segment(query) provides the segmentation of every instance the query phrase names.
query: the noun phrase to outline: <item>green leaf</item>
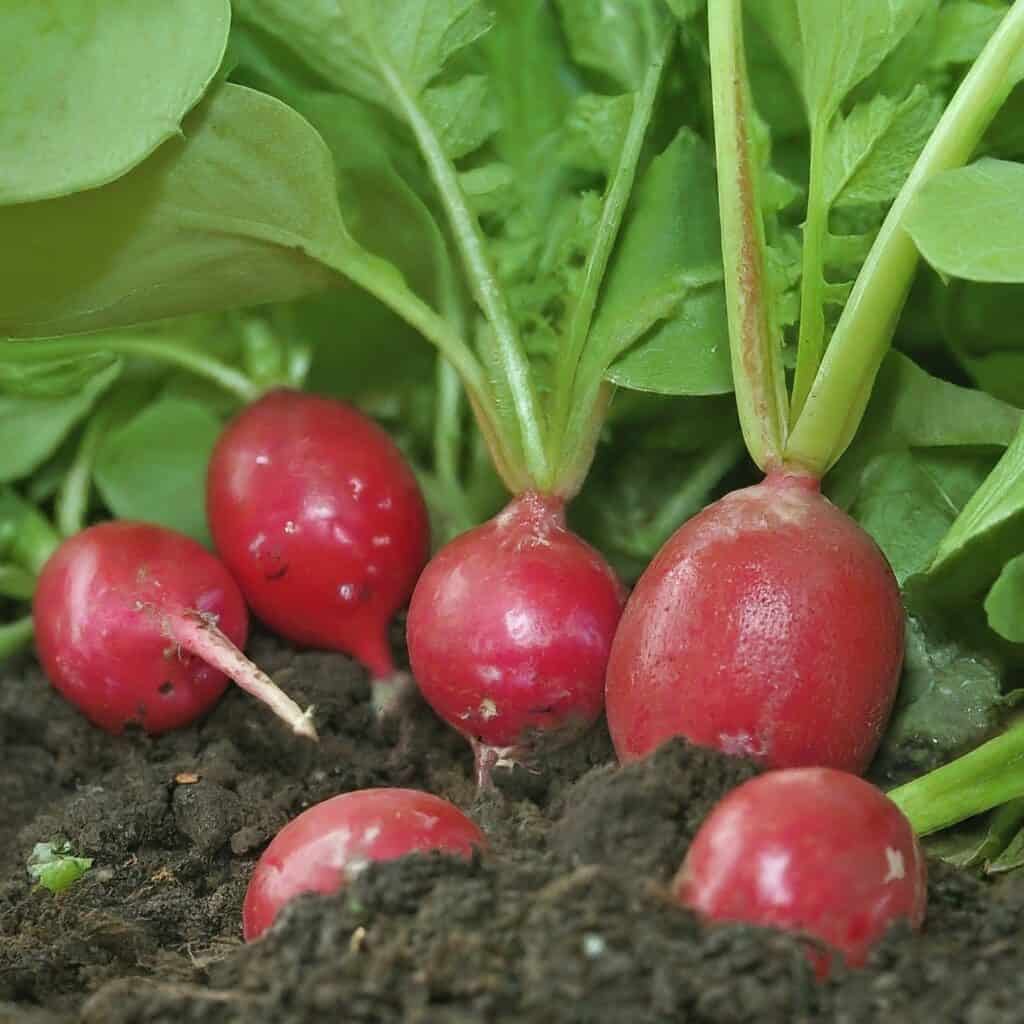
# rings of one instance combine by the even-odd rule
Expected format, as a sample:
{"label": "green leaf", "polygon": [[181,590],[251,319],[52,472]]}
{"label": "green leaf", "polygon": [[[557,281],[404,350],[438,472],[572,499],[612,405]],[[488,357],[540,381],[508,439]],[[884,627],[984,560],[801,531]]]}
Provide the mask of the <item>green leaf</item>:
{"label": "green leaf", "polygon": [[346,240],[337,204],[331,159],[320,137],[300,116],[276,100],[240,86],[223,85],[185,120],[184,138],[170,142],[131,173],[102,188],[47,202],[0,208],[0,233],[6,241],[0,256],[0,274],[6,284],[0,299],[0,333],[23,337],[54,335],[138,323],[179,314],[286,299],[324,287],[333,278],[320,261],[338,263],[338,251]]}
{"label": "green leaf", "polygon": [[565,156],[581,169],[606,174],[612,173],[617,163],[628,128],[633,109],[633,96],[627,93],[615,96],[609,96],[587,93],[578,98],[566,121]]}
{"label": "green leaf", "polygon": [[178,133],[183,116],[203,95],[216,73],[226,46],[230,19],[229,0],[178,0],[173,5],[159,0],[8,0],[3,9],[3,30],[0,35],[0,147],[0,203],[19,203],[61,196],[114,181]]}
{"label": "green leaf", "polygon": [[660,32],[663,15],[660,0],[556,0],[572,56],[579,64],[608,77],[621,88],[632,91],[638,89],[647,70],[652,38]]}
{"label": "green leaf", "polygon": [[847,117],[839,119],[826,139],[824,160],[825,194],[828,206],[865,203],[879,203],[895,197],[941,113],[941,100],[919,85],[901,103],[881,94],[855,107]]}
{"label": "green leaf", "polygon": [[894,782],[929,770],[985,740],[998,725],[1003,711],[1002,666],[995,658],[971,642],[962,622],[950,623],[929,612],[919,615],[908,616],[906,656],[896,706],[871,775]]}
{"label": "green leaf", "polygon": [[[713,161],[707,145],[690,130],[682,129],[664,152],[654,159],[639,182],[607,274],[579,374],[587,382],[605,375],[624,386],[673,394],[712,394],[730,390],[728,339],[725,318],[717,207]],[[661,330],[651,329],[664,320]]]}
{"label": "green leaf", "polygon": [[998,874],[1020,869],[1024,864],[1024,829],[1021,829],[999,857],[988,864],[986,869],[988,874]]}
{"label": "green leaf", "polygon": [[37,361],[28,362],[23,359],[8,359],[0,342],[0,393],[28,397],[57,397],[73,395],[81,391],[87,382],[99,372],[116,362],[116,357],[106,352],[93,352],[82,355],[63,358],[41,358]]}
{"label": "green leaf", "polygon": [[70,845],[65,839],[50,843],[36,843],[27,863],[27,872],[39,885],[55,894],[63,891],[80,879],[93,865],[93,859],[73,856]]}
{"label": "green leaf", "polygon": [[222,428],[221,421],[203,406],[185,399],[167,398],[151,404],[126,423],[107,434],[100,447],[94,468],[95,482],[106,505],[116,517],[151,522],[177,530],[205,543],[210,543],[205,512],[205,480],[207,463]]}
{"label": "green leaf", "polygon": [[853,443],[827,477],[828,494],[840,507],[850,508],[861,489],[863,473],[869,462],[880,454],[949,447],[987,449],[990,458],[1012,440],[1021,422],[1021,412],[977,390],[960,387],[931,376],[902,354],[891,351],[879,372],[868,408]]}
{"label": "green leaf", "polygon": [[1024,189],[1024,165],[989,158],[985,158],[967,166],[942,172],[930,180],[910,204],[904,223],[924,258],[942,274],[975,281],[1000,282],[1024,282],[1024,247],[1020,244],[1024,227],[1024,205],[1019,201]]}
{"label": "green leaf", "polygon": [[929,5],[929,0],[847,0],[840,4],[824,3],[819,0],[754,0],[751,10],[772,39],[780,55],[787,63],[804,96],[810,122],[830,120],[850,90],[875,70],[911,29]]}
{"label": "green leaf", "polygon": [[967,64],[976,58],[1004,16],[1008,7],[1002,3],[991,4],[969,0],[958,0],[943,4],[938,11],[937,26],[930,53],[932,67],[942,67],[952,64]]}
{"label": "green leaf", "polygon": [[985,478],[996,457],[986,450],[944,447],[900,450],[876,455],[864,468],[857,497],[849,512],[881,547],[901,585],[907,578],[927,570],[941,541],[973,493]]}
{"label": "green leaf", "polygon": [[18,480],[30,474],[54,453],[71,431],[89,412],[98,398],[109,388],[121,371],[121,363],[117,361],[106,365],[92,376],[77,393],[46,396],[0,394],[0,481]]}
{"label": "green leaf", "polygon": [[1024,643],[1024,555],[1018,555],[1006,563],[985,598],[984,607],[989,625],[997,634],[1014,643]]}
{"label": "green leaf", "polygon": [[396,84],[418,102],[442,142],[452,146],[446,154],[453,159],[475,149],[494,129],[486,78],[472,76],[431,86],[451,57],[487,33],[494,18],[479,0],[315,0],[297,5],[287,0],[235,0],[237,16],[254,23],[300,52],[308,63],[338,89],[384,107],[404,123],[407,112],[395,89]]}
{"label": "green leaf", "polygon": [[982,485],[977,489],[940,544],[929,570],[933,585],[962,600],[966,600],[997,578],[1006,562],[1024,550],[1021,528],[1024,523],[1024,431],[1020,431]]}

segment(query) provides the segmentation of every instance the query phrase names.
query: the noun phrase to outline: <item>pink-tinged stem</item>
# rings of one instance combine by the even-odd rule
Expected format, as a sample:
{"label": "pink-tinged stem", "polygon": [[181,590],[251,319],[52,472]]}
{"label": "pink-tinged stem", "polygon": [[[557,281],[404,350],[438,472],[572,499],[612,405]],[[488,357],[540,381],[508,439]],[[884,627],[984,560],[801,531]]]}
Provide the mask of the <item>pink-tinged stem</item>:
{"label": "pink-tinged stem", "polygon": [[231,679],[242,689],[263,703],[297,735],[316,741],[318,736],[311,717],[312,708],[305,712],[237,647],[217,626],[211,618],[195,611],[187,610],[180,613],[169,615],[165,628],[170,639]]}

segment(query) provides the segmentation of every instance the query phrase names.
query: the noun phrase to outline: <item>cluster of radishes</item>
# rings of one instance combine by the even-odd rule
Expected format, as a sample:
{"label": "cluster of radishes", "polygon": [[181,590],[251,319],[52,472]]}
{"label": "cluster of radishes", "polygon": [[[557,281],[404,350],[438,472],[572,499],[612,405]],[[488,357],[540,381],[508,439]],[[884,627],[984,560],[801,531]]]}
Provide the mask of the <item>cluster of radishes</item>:
{"label": "cluster of radishes", "polygon": [[[276,390],[244,410],[224,431],[209,465],[207,513],[220,561],[193,541],[161,528],[132,522],[97,525],[63,543],[41,573],[34,608],[39,658],[55,686],[96,724],[115,733],[133,722],[152,734],[182,726],[209,710],[232,678],[303,734],[316,738],[312,720],[241,653],[248,627],[246,607],[295,644],[340,650],[356,657],[372,672],[381,709],[394,702],[398,680],[387,637],[388,621],[409,598],[408,643],[414,679],[430,707],[473,744],[481,786],[497,762],[532,759],[590,726],[605,708],[619,759],[641,758],[672,735],[758,760],[771,770],[731,793],[707,819],[673,885],[679,899],[708,918],[757,922],[801,931],[859,963],[894,918],[920,924],[925,904],[924,862],[911,828],[892,802],[860,778],[881,738],[894,698],[903,652],[903,612],[896,582],[881,553],[853,521],[823,498],[810,475],[779,470],[759,485],[729,495],[686,523],[659,553],[624,605],[624,589],[601,556],[566,528],[563,497],[523,492],[492,520],[457,538],[429,561],[428,517],[413,474],[386,433],[349,406],[297,392]],[[441,798],[406,790],[370,790],[338,796],[303,813],[274,839],[256,868],[244,906],[245,936],[259,936],[285,902],[300,892],[336,890],[369,862],[428,848],[466,856],[486,845],[479,828]]]}

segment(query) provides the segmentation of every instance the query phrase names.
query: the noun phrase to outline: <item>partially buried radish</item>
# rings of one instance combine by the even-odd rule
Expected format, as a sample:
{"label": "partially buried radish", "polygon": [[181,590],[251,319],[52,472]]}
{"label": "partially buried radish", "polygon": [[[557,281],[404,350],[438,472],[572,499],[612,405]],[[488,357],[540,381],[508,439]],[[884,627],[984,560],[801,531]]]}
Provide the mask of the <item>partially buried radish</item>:
{"label": "partially buried radish", "polygon": [[630,596],[611,654],[606,692],[609,729],[621,760],[641,758],[671,736],[682,735],[699,744],[755,758],[773,767],[823,765],[858,773],[865,771],[880,741],[896,694],[904,646],[904,614],[896,579],[880,550],[855,522],[821,495],[815,477],[778,471],[758,485],[728,495],[685,523],[658,553]]}
{"label": "partially buried radish", "polygon": [[310,718],[240,651],[247,636],[248,618],[242,595],[224,566],[198,543],[171,530],[148,524],[121,521],[95,525],[63,542],[46,563],[39,578],[33,606],[37,653],[44,670],[58,691],[100,727],[116,734],[132,723],[155,735],[190,723],[211,709],[231,680],[265,703],[299,735],[317,737]]}
{"label": "partially buried radish", "polygon": [[434,557],[419,580],[410,605],[407,629],[411,666],[421,693],[438,714],[470,740],[476,754],[478,782],[486,784],[494,763],[530,758],[538,745],[567,743],[594,722],[602,711],[604,673],[624,594],[620,584],[601,556],[566,528],[563,501],[529,491],[516,498],[496,518],[456,538]]}
{"label": "partially buried radish", "polygon": [[392,860],[413,853],[434,851],[467,859],[487,845],[484,835],[474,823],[448,801],[427,793],[409,789],[383,788],[351,792],[328,799],[308,809],[283,828],[263,853],[252,875],[243,904],[243,932],[247,942],[260,936],[272,923],[283,906],[304,892],[332,893],[344,887],[372,862]]}
{"label": "partially buried radish", "polygon": [[[850,966],[863,966],[872,948],[892,924],[903,919],[916,929],[923,921],[927,901],[925,860],[908,820],[882,792],[856,776],[834,770],[806,768],[769,772],[737,787],[716,806],[695,837],[672,887],[678,899],[707,919],[764,925],[805,934],[841,952]],[[831,956],[813,951],[812,959],[820,976],[829,972]]]}
{"label": "partially buried radish", "polygon": [[377,704],[386,704],[396,675],[387,635],[390,619],[409,597],[429,550],[429,526],[426,509],[411,469],[386,433],[354,408],[335,400],[288,390],[275,390],[246,408],[225,429],[214,450],[208,470],[208,517],[215,545],[257,616],[292,643],[342,651],[359,659],[375,678]]}

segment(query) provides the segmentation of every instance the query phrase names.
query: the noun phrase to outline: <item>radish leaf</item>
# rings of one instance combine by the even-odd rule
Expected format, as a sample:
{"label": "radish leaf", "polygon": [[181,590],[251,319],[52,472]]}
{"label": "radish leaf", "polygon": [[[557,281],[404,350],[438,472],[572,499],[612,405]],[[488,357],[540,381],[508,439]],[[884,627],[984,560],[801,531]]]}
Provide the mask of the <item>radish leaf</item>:
{"label": "radish leaf", "polygon": [[4,5],[0,49],[0,153],[0,203],[20,203],[65,195],[114,181],[178,133],[183,116],[200,99],[215,76],[226,47],[230,17],[228,0],[106,0],[101,5],[92,0],[9,0]]}

